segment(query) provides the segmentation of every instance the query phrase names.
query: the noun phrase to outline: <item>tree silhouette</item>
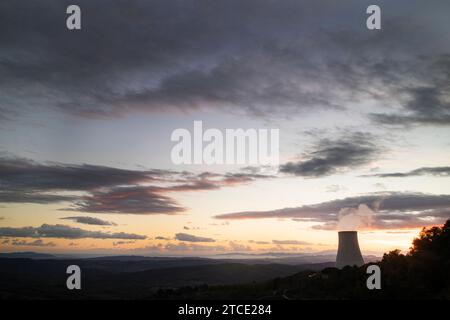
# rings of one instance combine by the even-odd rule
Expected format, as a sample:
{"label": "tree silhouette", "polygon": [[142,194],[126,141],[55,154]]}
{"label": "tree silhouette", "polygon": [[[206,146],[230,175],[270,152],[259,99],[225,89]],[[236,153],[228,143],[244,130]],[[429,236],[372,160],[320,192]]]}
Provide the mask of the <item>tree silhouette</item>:
{"label": "tree silhouette", "polygon": [[412,246],[406,255],[401,254],[399,250],[394,250],[384,255],[380,264],[383,274],[383,280],[385,283],[386,295],[397,298],[450,298],[450,219],[442,226],[435,226],[428,228],[423,228],[418,237],[413,240]]}

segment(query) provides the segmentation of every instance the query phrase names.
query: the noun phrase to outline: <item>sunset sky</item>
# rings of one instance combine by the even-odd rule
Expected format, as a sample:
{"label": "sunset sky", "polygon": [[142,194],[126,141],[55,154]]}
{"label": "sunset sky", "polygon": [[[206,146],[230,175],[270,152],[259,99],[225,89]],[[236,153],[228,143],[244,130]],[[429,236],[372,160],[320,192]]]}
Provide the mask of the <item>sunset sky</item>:
{"label": "sunset sky", "polygon": [[[164,255],[210,255],[236,252],[255,253],[275,252],[304,253],[336,251],[340,217],[364,204],[368,209],[357,223],[362,254],[378,254],[398,248],[406,251],[421,227],[443,223],[450,215],[450,1],[435,1],[433,7],[422,1],[375,1],[382,8],[382,30],[366,29],[366,9],[373,1],[252,0],[108,1],[4,0],[0,2],[0,250],[69,253]],[[171,133],[179,127],[192,131],[195,120],[201,120],[205,129],[280,129],[280,166],[276,171],[253,165],[175,165],[171,159]],[[65,25],[67,5],[77,3],[82,9],[82,30],[68,31]]]}

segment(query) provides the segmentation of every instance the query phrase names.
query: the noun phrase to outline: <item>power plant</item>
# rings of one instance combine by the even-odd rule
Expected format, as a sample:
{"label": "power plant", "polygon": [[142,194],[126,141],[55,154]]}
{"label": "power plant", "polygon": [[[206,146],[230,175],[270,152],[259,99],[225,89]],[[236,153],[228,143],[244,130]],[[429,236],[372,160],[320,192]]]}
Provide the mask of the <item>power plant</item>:
{"label": "power plant", "polygon": [[360,266],[364,264],[364,262],[359,246],[358,240],[357,231],[341,231],[337,234],[339,235],[339,240],[337,256],[336,261],[336,268],[340,269],[346,266]]}

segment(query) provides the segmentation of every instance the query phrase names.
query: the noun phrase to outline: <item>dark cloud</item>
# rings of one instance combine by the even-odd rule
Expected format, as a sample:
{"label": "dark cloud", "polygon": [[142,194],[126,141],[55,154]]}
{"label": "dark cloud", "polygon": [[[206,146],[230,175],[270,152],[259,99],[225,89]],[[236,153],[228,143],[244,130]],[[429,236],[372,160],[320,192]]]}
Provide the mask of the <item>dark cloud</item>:
{"label": "dark cloud", "polygon": [[52,247],[57,246],[52,242],[44,242],[43,240],[39,239],[32,241],[20,240],[14,239],[13,241],[12,239],[11,245],[18,246],[27,246],[46,247]]}
{"label": "dark cloud", "polygon": [[116,226],[116,224],[112,222],[103,220],[102,219],[86,216],[76,216],[72,217],[65,217],[60,219],[71,220],[72,220],[78,223],[91,225],[110,226]]}
{"label": "dark cloud", "polygon": [[257,180],[273,179],[275,176],[267,174],[258,174],[242,172],[237,172],[233,173],[229,172],[224,174],[217,174],[209,172],[203,172],[197,175],[193,174],[184,175],[184,180],[182,179],[177,180],[177,182],[186,182],[168,187],[158,189],[168,192],[169,191],[204,191],[220,189],[224,187],[250,183]]}
{"label": "dark cloud", "polygon": [[60,195],[58,194],[45,194],[34,192],[30,192],[18,190],[10,191],[0,190],[0,203],[25,203],[46,204],[64,202],[70,202],[79,198],[75,196]]}
{"label": "dark cloud", "polygon": [[335,184],[332,185],[330,185],[326,187],[326,192],[330,192],[332,193],[342,191],[347,189],[343,186]]}
{"label": "dark cloud", "polygon": [[240,173],[227,173],[223,176],[222,181],[221,180],[223,186],[229,186],[248,183],[258,180],[264,180],[274,178],[275,176],[269,174],[249,173],[244,173],[238,172]]}
{"label": "dark cloud", "polygon": [[381,178],[402,177],[423,176],[425,175],[443,177],[448,177],[450,174],[450,167],[423,167],[411,171],[405,172],[383,173],[379,174],[367,175],[362,176],[365,177],[377,177]]}
{"label": "dark cloud", "polygon": [[0,38],[2,45],[0,64],[2,98],[0,106],[2,118],[18,117],[17,110],[58,110],[84,117],[118,116],[128,112],[149,111],[197,110],[203,108],[216,108],[230,110],[244,110],[253,114],[275,114],[281,112],[288,116],[297,110],[317,110],[321,108],[344,108],[348,101],[359,101],[368,96],[383,97],[411,84],[411,69],[425,76],[420,66],[424,64],[418,57],[427,55],[436,56],[446,51],[447,38],[441,32],[449,26],[440,13],[449,11],[448,3],[440,2],[431,8],[425,4],[407,1],[382,1],[384,32],[368,33],[364,25],[365,10],[368,3],[354,0],[338,6],[332,1],[313,3],[309,1],[287,0],[282,3],[266,0],[246,0],[210,1],[188,0],[180,2],[133,0],[126,2],[117,2],[78,0],[83,12],[82,31],[69,32],[64,26],[65,10],[70,1],[43,0],[29,5],[26,1],[4,0],[0,5]]}
{"label": "dark cloud", "polygon": [[174,238],[180,241],[193,242],[215,242],[215,240],[211,238],[203,237],[199,237],[194,235],[183,233],[177,233]]}
{"label": "dark cloud", "polygon": [[175,185],[170,187],[160,188],[160,190],[171,191],[196,191],[213,190],[220,189],[221,186],[217,182],[205,180],[198,180],[200,181],[195,181],[184,184]]}
{"label": "dark cloud", "polygon": [[[184,171],[180,172],[164,170],[128,170],[104,166],[97,166],[85,164],[77,165],[54,163],[41,164],[27,159],[11,157],[0,157],[0,184],[6,189],[0,191],[0,202],[7,203],[31,203],[44,204],[64,202],[72,203],[68,210],[84,212],[144,214],[174,214],[184,212],[185,208],[179,205],[169,194],[173,192],[185,192],[208,191],[241,184],[246,184],[259,179],[268,179],[274,176],[242,172],[219,174],[205,172],[197,174]],[[88,195],[68,195],[67,192],[77,192],[83,191]]]}
{"label": "dark cloud", "polygon": [[20,227],[16,228],[12,227],[4,227],[0,228],[0,237],[14,237],[37,238],[53,238],[76,239],[86,238],[109,239],[134,239],[138,240],[147,238],[146,236],[121,232],[115,233],[111,233],[99,231],[91,231],[59,224],[55,225],[44,224],[39,227]]}
{"label": "dark cloud", "polygon": [[[148,212],[153,213],[171,213],[183,211],[183,208],[176,206],[174,200],[159,193],[153,192],[154,188],[146,188],[134,185],[140,183],[159,183],[177,181],[184,174],[161,170],[149,170],[145,171],[127,170],[103,166],[62,164],[58,163],[42,164],[22,158],[2,157],[0,161],[0,183],[7,191],[0,191],[0,202],[14,202],[47,204],[67,201],[73,203],[72,209],[85,212],[138,213]],[[87,196],[61,194],[62,191],[81,191],[88,192]],[[133,185],[130,187],[118,187],[123,185]]]}
{"label": "dark cloud", "polygon": [[[408,101],[403,104],[405,110],[401,113],[383,114],[372,114],[372,118],[378,122],[389,125],[412,125],[416,124],[433,125],[446,125],[450,124],[450,100],[448,96],[448,86],[450,85],[450,81],[446,85],[447,88],[439,88],[438,86],[430,87],[418,87],[406,89],[408,97]],[[450,56],[448,62],[450,69]]]}
{"label": "dark cloud", "polygon": [[253,251],[251,247],[247,245],[245,245],[238,243],[235,241],[229,241],[228,244],[231,251],[236,252]]}
{"label": "dark cloud", "polygon": [[111,167],[91,165],[86,164],[78,165],[55,163],[42,164],[26,159],[14,157],[0,157],[0,184],[7,190],[16,190],[32,192],[36,190],[43,191],[67,190],[78,191],[86,191],[119,185],[158,181],[162,179],[167,179],[173,172],[161,170],[154,170],[144,171],[120,169]]}
{"label": "dark cloud", "polygon": [[94,192],[90,195],[85,197],[81,200],[76,202],[70,210],[86,212],[103,213],[147,214],[175,214],[186,210],[177,204],[175,200],[162,194],[160,188],[141,186],[133,186],[131,187],[119,187],[104,191]]}
{"label": "dark cloud", "polygon": [[314,229],[335,229],[337,225],[339,211],[344,208],[355,208],[362,204],[367,204],[374,212],[373,221],[371,227],[383,229],[389,229],[413,227],[418,227],[441,223],[450,217],[450,195],[437,195],[418,193],[383,192],[374,194],[341,199],[305,206],[267,211],[250,211],[216,215],[215,218],[220,219],[250,219],[273,218],[290,218],[296,221],[307,222],[315,222],[319,223]]}
{"label": "dark cloud", "polygon": [[375,139],[372,135],[365,133],[354,133],[338,140],[322,139],[313,147],[313,151],[306,155],[304,160],[296,162],[289,162],[280,166],[280,172],[307,177],[320,177],[329,175],[352,169],[369,163],[377,157],[381,150],[375,143]]}
{"label": "dark cloud", "polygon": [[157,240],[170,240],[170,238],[161,236],[158,236],[154,238]]}

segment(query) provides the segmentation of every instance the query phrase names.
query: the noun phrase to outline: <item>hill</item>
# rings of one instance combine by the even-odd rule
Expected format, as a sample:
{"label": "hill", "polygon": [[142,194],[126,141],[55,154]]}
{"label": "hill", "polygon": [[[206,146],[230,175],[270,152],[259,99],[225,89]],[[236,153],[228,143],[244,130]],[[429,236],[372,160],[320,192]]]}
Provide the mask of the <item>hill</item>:
{"label": "hill", "polygon": [[[292,275],[302,270],[311,269],[320,270],[334,263],[299,265],[288,265],[264,263],[258,264],[248,264],[209,259],[188,258],[154,259],[135,260],[134,256],[130,261],[123,257],[119,259],[72,259],[68,260],[60,259],[50,259],[42,260],[28,259],[0,258],[0,298],[9,299],[137,299],[154,298],[160,290],[174,290],[184,287],[206,287],[216,285],[233,285],[241,283],[254,283],[266,281],[276,277]],[[69,291],[66,287],[66,267],[72,264],[80,266],[82,273],[82,291]]]}

